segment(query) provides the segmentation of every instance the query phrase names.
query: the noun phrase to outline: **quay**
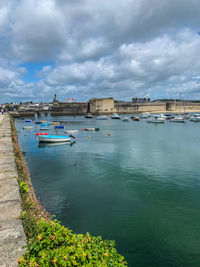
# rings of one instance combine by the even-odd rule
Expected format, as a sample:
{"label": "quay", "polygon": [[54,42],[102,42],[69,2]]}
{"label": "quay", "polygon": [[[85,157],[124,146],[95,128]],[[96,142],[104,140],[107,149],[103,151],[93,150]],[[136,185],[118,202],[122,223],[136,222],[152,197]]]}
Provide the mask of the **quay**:
{"label": "quay", "polygon": [[22,224],[20,217],[21,213],[21,199],[19,191],[19,187],[17,179],[18,174],[16,168],[13,149],[12,142],[10,120],[8,115],[0,115],[0,267],[13,267],[18,265],[17,260],[25,251],[23,247],[26,243],[26,240]]}

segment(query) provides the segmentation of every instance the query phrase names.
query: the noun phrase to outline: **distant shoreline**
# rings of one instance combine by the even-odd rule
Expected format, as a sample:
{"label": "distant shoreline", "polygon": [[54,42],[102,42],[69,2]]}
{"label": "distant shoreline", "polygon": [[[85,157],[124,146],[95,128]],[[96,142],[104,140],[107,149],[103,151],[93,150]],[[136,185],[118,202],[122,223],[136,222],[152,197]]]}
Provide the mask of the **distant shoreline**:
{"label": "distant shoreline", "polygon": [[[196,109],[194,110],[178,111],[166,111],[160,110],[152,111],[134,112],[121,112],[117,111],[112,113],[90,113],[94,116],[105,115],[109,116],[115,113],[122,115],[127,115],[136,114],[138,115],[144,113],[157,114],[161,113],[164,114],[168,113],[170,114],[174,114],[193,113],[200,113],[200,110],[196,110]],[[10,112],[10,116],[11,114],[13,118],[28,117],[36,117],[34,116],[38,113],[36,112],[30,112],[26,111],[28,112]],[[75,114],[77,113],[58,112],[53,112],[49,111],[48,114],[48,115],[55,116],[84,116],[88,113],[81,113]],[[40,117],[39,115],[38,120]]]}

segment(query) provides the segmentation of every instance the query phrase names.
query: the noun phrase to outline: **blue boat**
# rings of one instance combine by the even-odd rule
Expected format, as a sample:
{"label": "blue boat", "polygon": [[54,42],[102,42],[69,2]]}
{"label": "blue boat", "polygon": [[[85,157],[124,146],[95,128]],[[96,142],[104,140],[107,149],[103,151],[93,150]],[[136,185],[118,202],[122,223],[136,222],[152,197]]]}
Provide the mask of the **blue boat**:
{"label": "blue boat", "polygon": [[57,125],[59,126],[55,126],[55,129],[63,129],[65,127],[62,125]]}
{"label": "blue boat", "polygon": [[27,122],[32,122],[32,120],[25,120],[25,122],[26,122],[29,123]]}
{"label": "blue boat", "polygon": [[43,123],[42,122],[41,127],[51,126],[50,125],[49,121],[48,123]]}

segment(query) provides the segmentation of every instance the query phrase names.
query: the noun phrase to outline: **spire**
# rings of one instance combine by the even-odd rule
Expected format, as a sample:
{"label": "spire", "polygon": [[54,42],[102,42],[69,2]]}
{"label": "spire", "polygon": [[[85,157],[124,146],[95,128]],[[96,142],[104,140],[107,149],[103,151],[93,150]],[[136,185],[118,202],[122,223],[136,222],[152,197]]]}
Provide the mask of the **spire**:
{"label": "spire", "polygon": [[58,100],[56,94],[54,94],[53,104],[58,102]]}

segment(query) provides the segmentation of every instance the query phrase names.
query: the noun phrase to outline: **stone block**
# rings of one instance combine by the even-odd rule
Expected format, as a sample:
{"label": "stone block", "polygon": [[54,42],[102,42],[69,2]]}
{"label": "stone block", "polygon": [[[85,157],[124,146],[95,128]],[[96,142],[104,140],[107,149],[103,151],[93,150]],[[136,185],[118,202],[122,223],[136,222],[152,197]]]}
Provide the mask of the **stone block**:
{"label": "stone block", "polygon": [[9,221],[15,220],[16,219],[20,217],[21,213],[21,205],[20,201],[6,201],[4,202],[0,202],[0,222]]}

